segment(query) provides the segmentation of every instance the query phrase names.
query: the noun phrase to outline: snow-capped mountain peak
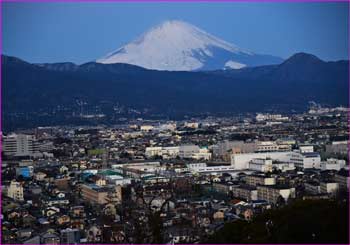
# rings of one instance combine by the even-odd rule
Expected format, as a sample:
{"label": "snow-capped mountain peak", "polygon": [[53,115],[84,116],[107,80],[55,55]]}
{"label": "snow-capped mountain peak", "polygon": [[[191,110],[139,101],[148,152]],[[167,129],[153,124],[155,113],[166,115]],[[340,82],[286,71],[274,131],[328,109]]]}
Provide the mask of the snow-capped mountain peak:
{"label": "snow-capped mountain peak", "polygon": [[[148,69],[181,71],[204,70],[220,69],[229,67],[235,69],[251,65],[255,57],[261,60],[261,55],[257,55],[249,51],[242,49],[235,45],[220,39],[202,30],[195,26],[185,22],[176,20],[166,21],[152,28],[135,40],[97,60],[96,62],[108,64],[115,63],[126,63],[140,66]],[[280,62],[267,62],[269,64]]]}

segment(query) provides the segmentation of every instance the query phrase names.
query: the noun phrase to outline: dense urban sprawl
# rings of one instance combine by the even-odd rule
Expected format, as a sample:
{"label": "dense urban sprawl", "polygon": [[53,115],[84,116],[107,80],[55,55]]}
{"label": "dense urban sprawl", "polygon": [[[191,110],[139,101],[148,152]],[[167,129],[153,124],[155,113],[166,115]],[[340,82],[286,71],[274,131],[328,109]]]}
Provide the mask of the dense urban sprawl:
{"label": "dense urban sprawl", "polygon": [[[347,200],[350,182],[348,159],[348,108],[321,108],[317,107],[302,114],[285,115],[262,113],[254,115],[220,118],[192,119],[177,121],[135,119],[115,126],[57,126],[18,130],[2,136],[2,243],[33,243],[37,244],[68,243],[190,243],[206,241],[226,224],[243,221],[250,221],[269,210],[277,210],[298,200]],[[272,222],[266,224],[267,230],[273,226]]]}

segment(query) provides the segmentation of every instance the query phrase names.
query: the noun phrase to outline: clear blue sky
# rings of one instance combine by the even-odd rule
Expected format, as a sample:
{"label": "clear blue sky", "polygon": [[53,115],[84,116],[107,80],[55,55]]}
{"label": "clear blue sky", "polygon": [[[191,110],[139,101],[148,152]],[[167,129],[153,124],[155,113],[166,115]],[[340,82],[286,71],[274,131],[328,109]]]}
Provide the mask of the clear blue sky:
{"label": "clear blue sky", "polygon": [[178,2],[120,3],[116,2],[94,3],[25,3],[2,3],[2,23],[3,53],[21,58],[30,62],[56,62],[71,61],[79,64],[97,59],[127,43],[151,27],[169,19],[179,19],[193,24],[225,40],[258,53],[271,54],[286,58],[294,53],[302,51],[314,54],[325,60],[335,60],[348,58],[348,22],[349,18],[348,3],[239,3],[235,2],[217,3],[182,3]]}

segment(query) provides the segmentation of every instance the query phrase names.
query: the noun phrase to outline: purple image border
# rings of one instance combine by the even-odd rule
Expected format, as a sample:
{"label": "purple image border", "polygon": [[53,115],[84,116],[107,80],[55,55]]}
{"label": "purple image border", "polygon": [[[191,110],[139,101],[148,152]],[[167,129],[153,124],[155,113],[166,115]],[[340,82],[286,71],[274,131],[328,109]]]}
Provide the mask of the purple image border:
{"label": "purple image border", "polygon": [[[33,3],[35,2],[52,3],[62,2],[67,3],[73,2],[100,3],[108,2],[123,3],[132,2],[136,4],[139,3],[146,3],[144,2],[155,3],[167,2],[171,3],[173,2],[204,3],[211,3],[234,2],[259,3],[266,3],[270,2],[279,3],[287,2],[292,3],[315,3],[320,2],[324,3],[331,2],[348,2],[348,12],[350,17],[350,0],[99,0],[35,0],[0,0],[0,55],[2,56],[2,15],[2,3],[10,2]],[[3,134],[2,129],[2,57],[0,59],[0,148],[1,154],[2,152],[2,138]],[[349,63],[348,86],[348,103],[347,107],[348,123],[348,128],[349,136],[347,144],[348,144],[348,161],[350,161],[350,109],[349,111],[350,104],[350,65]],[[2,154],[0,156],[0,198],[0,215],[2,215]],[[2,244],[2,223],[3,217],[0,217],[0,244]],[[348,60],[350,60],[350,48],[348,45]],[[350,29],[348,32],[348,44],[350,41]],[[350,19],[348,16],[348,29],[349,29],[350,25]],[[349,245],[350,243],[350,231],[349,233]],[[350,211],[348,219],[350,222]],[[93,244],[99,244],[97,243],[90,243]],[[279,245],[278,243],[273,245]],[[259,245],[264,245],[262,244],[256,244]]]}

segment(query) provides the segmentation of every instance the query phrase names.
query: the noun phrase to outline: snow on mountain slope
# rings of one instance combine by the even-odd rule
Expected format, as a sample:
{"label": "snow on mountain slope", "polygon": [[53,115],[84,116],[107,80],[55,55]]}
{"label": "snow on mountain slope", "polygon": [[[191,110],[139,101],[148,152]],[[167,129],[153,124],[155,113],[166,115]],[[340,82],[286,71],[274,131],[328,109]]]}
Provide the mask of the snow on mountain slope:
{"label": "snow on mountain slope", "polygon": [[153,28],[134,41],[126,45],[98,60],[96,62],[105,64],[120,63],[126,63],[135,65],[150,69],[161,70],[182,71],[222,69],[226,67],[237,69],[247,66],[252,66],[268,64],[274,64],[282,62],[281,58],[264,55],[258,55],[222,40],[190,24],[180,21],[167,21]]}
{"label": "snow on mountain slope", "polygon": [[225,69],[230,69],[228,68],[235,69],[240,69],[244,67],[246,67],[246,65],[244,64],[239,63],[231,60],[230,60],[226,62],[224,68]]}

